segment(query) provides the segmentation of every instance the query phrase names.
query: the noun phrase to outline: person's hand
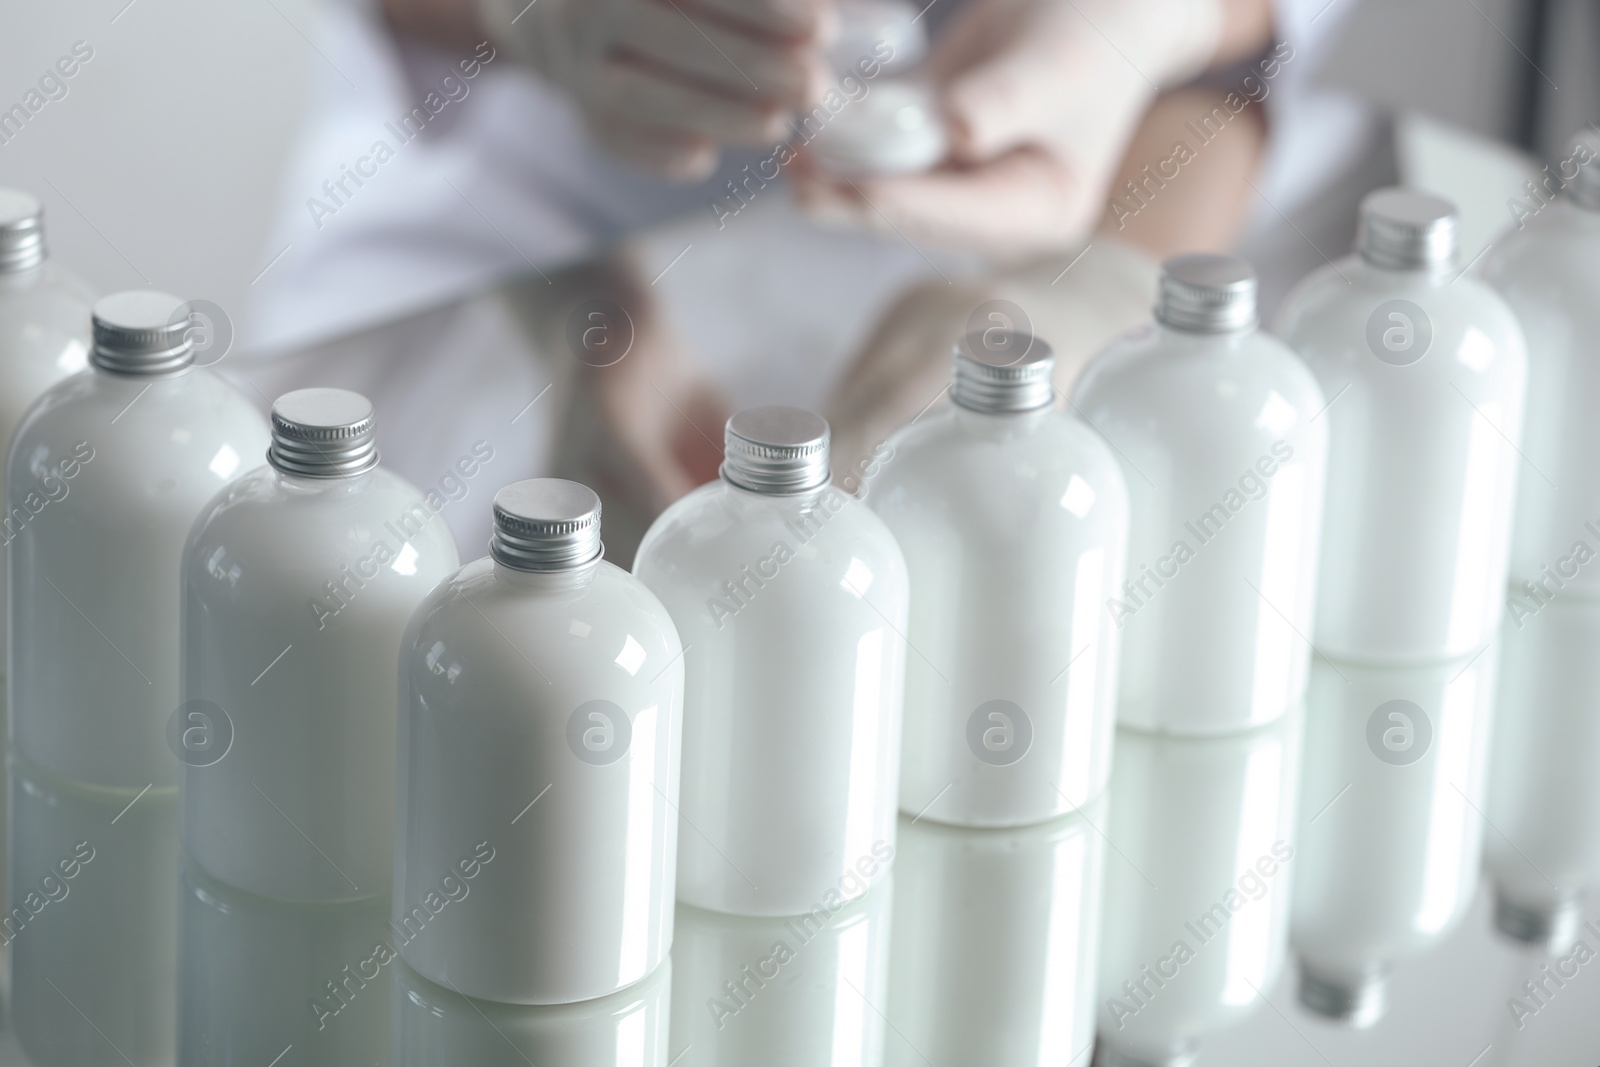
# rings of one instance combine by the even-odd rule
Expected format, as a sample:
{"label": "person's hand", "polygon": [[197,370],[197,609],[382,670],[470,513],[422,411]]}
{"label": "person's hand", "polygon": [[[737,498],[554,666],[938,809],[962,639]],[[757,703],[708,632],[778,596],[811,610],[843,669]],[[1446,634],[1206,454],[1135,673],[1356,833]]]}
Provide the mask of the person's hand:
{"label": "person's hand", "polygon": [[929,66],[946,117],[950,152],[947,163],[925,174],[841,180],[812,169],[802,173],[797,192],[802,205],[823,218],[899,233],[909,238],[1010,259],[1056,253],[1082,240],[1101,215],[1109,181],[1140,118],[1160,87],[1189,79],[1213,60],[1223,28],[1223,0],[971,0],[938,39]]}
{"label": "person's hand", "polygon": [[700,180],[715,170],[721,145],[772,145],[788,138],[787,116],[822,96],[829,76],[818,49],[831,28],[829,0],[536,0],[477,0],[479,17],[493,41],[572,94],[594,136],[617,156],[675,180]]}

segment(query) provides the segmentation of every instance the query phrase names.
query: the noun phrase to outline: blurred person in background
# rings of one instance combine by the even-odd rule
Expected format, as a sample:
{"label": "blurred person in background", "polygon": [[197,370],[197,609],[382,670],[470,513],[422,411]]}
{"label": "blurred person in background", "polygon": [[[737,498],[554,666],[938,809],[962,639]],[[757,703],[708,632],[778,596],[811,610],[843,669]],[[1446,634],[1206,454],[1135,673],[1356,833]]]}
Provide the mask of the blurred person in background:
{"label": "blurred person in background", "polygon": [[[387,460],[425,486],[489,426],[498,434],[495,485],[536,472],[588,479],[606,498],[613,559],[627,564],[635,538],[660,508],[716,472],[729,400],[700,355],[726,334],[758,354],[785,322],[836,317],[834,353],[798,370],[834,425],[840,472],[938,396],[948,375],[949,347],[992,300],[1020,306],[1057,349],[1064,388],[1093,349],[1147,315],[1158,260],[1179,251],[1231,248],[1282,180],[1270,149],[1307,95],[1295,93],[1333,16],[1312,27],[1317,5],[1263,0],[939,0],[921,10],[933,30],[928,69],[948,130],[949,156],[924,174],[840,180],[813,166],[802,148],[783,169],[793,191],[756,203],[770,221],[704,240],[727,222],[705,209],[794,136],[793,117],[819,106],[836,78],[822,57],[838,23],[832,0],[330,0],[323,48],[338,69],[290,167],[278,240],[284,262],[259,285],[254,350],[303,353],[262,365],[255,383],[319,379],[361,389],[420,432],[390,446]],[[681,293],[721,271],[778,278],[775,300],[724,299],[698,326]],[[1371,135],[1370,123],[1323,124],[1333,150],[1312,154],[1300,196],[1339,169],[1328,162]],[[641,235],[677,226],[694,258],[645,266]],[[462,326],[474,294],[499,289],[499,326]],[[853,308],[819,301],[807,279],[849,279]],[[468,546],[483,540],[474,508],[447,515]],[[817,237],[817,224],[856,233]],[[881,244],[860,256],[862,232]]]}

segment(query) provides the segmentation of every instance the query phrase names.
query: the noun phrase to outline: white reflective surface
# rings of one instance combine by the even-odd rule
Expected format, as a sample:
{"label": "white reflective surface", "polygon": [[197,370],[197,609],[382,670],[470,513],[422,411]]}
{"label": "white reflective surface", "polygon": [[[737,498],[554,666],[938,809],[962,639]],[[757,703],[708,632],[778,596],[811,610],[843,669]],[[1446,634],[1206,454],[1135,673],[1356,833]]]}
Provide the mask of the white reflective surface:
{"label": "white reflective surface", "polygon": [[1286,955],[1291,888],[1305,875],[1295,828],[1302,714],[1297,710],[1269,726],[1223,738],[1174,738],[1119,729],[1112,792],[1100,957],[1099,1039],[1104,1049],[1131,1064],[1184,1064],[1211,1037],[1260,1011],[1259,996],[1276,982]]}
{"label": "white reflective surface", "polygon": [[941,1067],[980,1063],[1003,1067],[1085,1064],[1094,1038],[1107,800],[1103,797],[1076,814],[1021,830],[985,832],[902,818],[896,880],[887,1018],[891,1026],[885,1063],[897,1067],[925,1064]]}

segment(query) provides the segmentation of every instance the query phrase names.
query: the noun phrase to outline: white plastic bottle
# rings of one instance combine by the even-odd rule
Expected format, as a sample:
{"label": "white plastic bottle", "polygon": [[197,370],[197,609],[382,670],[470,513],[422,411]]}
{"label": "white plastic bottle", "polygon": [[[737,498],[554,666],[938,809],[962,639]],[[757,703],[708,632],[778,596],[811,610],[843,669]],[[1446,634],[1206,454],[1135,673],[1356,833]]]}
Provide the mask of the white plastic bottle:
{"label": "white plastic bottle", "polygon": [[1230,256],[1178,256],[1164,264],[1155,322],[1130,333],[1096,356],[1073,389],[1072,407],[1109,442],[1121,460],[1132,504],[1126,581],[1105,607],[1122,633],[1118,723],[1124,726],[1192,735],[1254,727],[1275,720],[1301,700],[1306,684],[1327,439],[1322,394],[1305,366],[1283,344],[1256,329],[1256,275],[1248,263]]}
{"label": "white plastic bottle", "polygon": [[1287,296],[1275,329],[1305,358],[1327,396],[1329,433],[1328,500],[1341,502],[1325,511],[1315,640],[1319,651],[1336,659],[1378,664],[1419,663],[1469,655],[1487,642],[1500,620],[1517,481],[1527,359],[1522,335],[1512,312],[1492,290],[1457,270],[1456,209],[1444,200],[1397,188],[1371,193],[1362,203],[1358,253],[1314,271]]}
{"label": "white plastic bottle", "polygon": [[1600,472],[1593,460],[1600,452],[1600,425],[1593,416],[1600,399],[1600,362],[1591,339],[1600,336],[1600,137],[1587,131],[1575,138],[1572,159],[1586,159],[1560,195],[1515,231],[1499,239],[1485,258],[1482,278],[1506,300],[1526,336],[1527,348],[1527,418],[1520,447],[1528,465],[1519,474],[1509,577],[1514,592],[1600,598]]}
{"label": "white plastic bottle", "polygon": [[[17,532],[32,513],[12,514],[4,489],[7,449],[28,407],[53,384],[87,366],[92,296],[87,286],[55,262],[47,260],[43,234],[43,208],[34,196],[0,187],[0,498],[5,512],[0,519],[0,544],[7,553]],[[0,567],[0,650],[5,646],[6,624],[4,567]],[[5,734],[4,655],[0,651],[0,735]],[[63,493],[60,472],[45,472],[52,492]],[[0,789],[0,826],[4,825],[5,790]],[[4,857],[0,854],[0,884],[4,883]],[[0,736],[0,753],[4,753],[6,739]]]}
{"label": "white plastic bottle", "polygon": [[1484,866],[1495,888],[1495,927],[1506,936],[1564,957],[1576,942],[1586,909],[1600,889],[1600,776],[1594,772],[1600,761],[1600,678],[1600,605],[1574,597],[1548,603],[1533,616],[1502,628],[1502,668],[1495,716],[1488,800],[1483,812],[1490,829],[1484,836]]}
{"label": "white plastic bottle", "polygon": [[[0,457],[5,452],[28,407],[57,381],[86,368],[90,341],[90,308],[93,298],[87,286],[55,262],[47,260],[43,234],[43,208],[34,196],[0,187]],[[8,503],[1,541],[9,545],[26,516],[11,516]],[[0,641],[4,641],[5,621],[0,617]],[[0,577],[0,603],[4,595],[4,580]],[[0,494],[4,486],[4,472],[0,468]],[[51,473],[52,482],[59,481],[59,473]]]}
{"label": "white plastic bottle", "polygon": [[392,929],[404,960],[425,977],[464,996],[515,1004],[568,1003],[606,995],[642,979],[664,960],[671,945],[683,682],[682,647],[667,611],[639,581],[601,558],[599,499],[587,487],[569,481],[541,479],[513,483],[495,495],[492,551],[437,587],[416,611],[401,646],[399,824]]}
{"label": "white plastic bottle", "polygon": [[238,888],[273,898],[332,901],[389,893],[393,871],[395,713],[400,642],[410,617],[424,596],[459,567],[454,538],[417,489],[378,465],[373,407],[365,397],[344,390],[317,388],[288,393],[274,403],[269,464],[234,481],[204,509],[190,536],[183,563],[183,710],[176,739],[183,763],[184,846],[206,873]]}
{"label": "white plastic bottle", "polygon": [[882,1067],[887,1047],[895,1041],[884,1020],[892,922],[893,878],[848,901],[836,896],[816,903],[808,912],[788,918],[732,916],[685,906],[678,910],[678,939],[673,952],[671,1047],[673,1067],[813,1067]]}
{"label": "white plastic bottle", "polygon": [[193,366],[189,319],[182,301],[165,293],[137,291],[114,294],[95,303],[92,370],[58,383],[29,411],[14,439],[7,480],[8,507],[29,513],[7,552],[12,628],[9,644],[12,741],[17,754],[62,778],[103,787],[176,789],[180,765],[169,748],[167,730],[179,704],[179,569],[185,538],[203,507],[231,478],[260,464],[270,440],[265,422],[244,396],[209,370]]}
{"label": "white plastic bottle", "polygon": [[1286,958],[1292,886],[1305,877],[1294,832],[1303,716],[1299,708],[1268,726],[1223,737],[1193,738],[1119,730],[1111,791],[1099,969],[1099,1046],[1104,1067],[1187,1067],[1210,1036],[1262,1010],[1261,1001],[1277,981]]}
{"label": "white plastic bottle", "polygon": [[690,1067],[686,1061],[669,1056],[669,1007],[673,970],[670,959],[643,980],[608,996],[572,1004],[537,1006],[511,1005],[465,998],[423,978],[401,961],[394,963],[393,1024],[395,1055],[390,1063],[395,1067],[438,1067],[442,1064],[470,1064],[474,1067],[520,1067],[554,1065],[568,1067]]}
{"label": "white plastic bottle", "polygon": [[1371,1026],[1386,1011],[1388,979],[1396,961],[1420,955],[1441,943],[1467,912],[1477,888],[1483,841],[1487,758],[1494,698],[1497,650],[1492,645],[1476,656],[1421,667],[1399,668],[1316,663],[1309,695],[1291,938],[1300,969],[1299,1000],[1311,1012],[1359,1028]]}
{"label": "white plastic bottle", "polygon": [[686,691],[678,899],[695,907],[746,915],[782,916],[804,913],[829,894],[856,895],[888,873],[874,857],[894,842],[908,599],[905,559],[884,523],[862,503],[829,485],[828,424],[810,411],[765,406],[738,412],[727,423],[722,477],[682,498],[658,518],[641,543],[634,570],[670,610],[685,647]]}
{"label": "white plastic bottle", "polygon": [[1104,605],[1122,586],[1128,527],[1127,489],[1116,456],[1088,426],[1054,409],[1053,354],[1043,340],[1011,333],[970,337],[956,351],[951,407],[926,415],[893,435],[877,452],[866,498],[903,548],[911,581],[911,607],[902,752],[900,806],[906,813],[956,825],[1011,826],[1040,822],[1074,810],[1102,792],[1109,776],[1116,709],[1118,631]]}
{"label": "white plastic bottle", "polygon": [[906,174],[924,171],[943,158],[949,145],[935,89],[920,67],[928,51],[926,24],[921,21],[920,5],[906,0],[840,0],[836,7],[840,27],[827,55],[835,70],[835,83],[829,87],[840,107],[819,106],[796,117],[796,130],[825,169],[841,175]]}
{"label": "white plastic bottle", "polygon": [[983,830],[902,819],[897,861],[886,1017],[892,1029],[886,1043],[886,1067],[965,1067],[974,1063],[995,1067],[1087,1067],[1097,1019],[1097,972],[1107,804],[1104,794],[1071,816],[1019,829]]}

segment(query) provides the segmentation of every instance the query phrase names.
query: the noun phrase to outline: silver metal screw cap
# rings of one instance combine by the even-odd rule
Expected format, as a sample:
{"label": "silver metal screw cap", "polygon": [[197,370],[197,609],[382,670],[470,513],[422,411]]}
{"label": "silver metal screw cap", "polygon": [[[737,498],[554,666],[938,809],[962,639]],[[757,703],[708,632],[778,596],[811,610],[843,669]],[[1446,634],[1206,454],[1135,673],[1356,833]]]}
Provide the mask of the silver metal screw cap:
{"label": "silver metal screw cap", "polygon": [[725,431],[725,458],[721,470],[722,477],[732,485],[754,492],[773,494],[795,494],[819,489],[829,482],[829,425],[820,415],[801,409],[779,406],[749,408],[737,413],[728,420]]}
{"label": "silver metal screw cap", "polygon": [[969,334],[956,347],[951,396],[954,403],[967,409],[986,414],[1008,414],[1026,412],[1049,406],[1054,398],[1053,374],[1054,356],[1050,345],[1029,333],[1005,330]]}
{"label": "silver metal screw cap", "polygon": [[271,414],[272,441],[268,454],[268,463],[284,474],[306,477],[349,477],[375,468],[380,460],[376,446],[374,409],[370,400],[357,392],[331,388],[308,388],[284,394],[274,403]]}
{"label": "silver metal screw cap", "polygon": [[579,483],[562,479],[544,478],[519,481],[506,486],[496,494],[493,504],[494,528],[490,544],[491,554],[497,562],[516,570],[542,572],[576,569],[597,561],[604,554],[601,539],[601,500],[591,489]]}
{"label": "silver metal screw cap", "polygon": [[1458,212],[1454,204],[1442,198],[1403,188],[1387,188],[1368,194],[1361,202],[1357,247],[1361,256],[1374,266],[1394,270],[1414,270],[1447,267],[1455,262],[1458,252]]}
{"label": "silver metal screw cap", "polygon": [[45,255],[42,220],[43,207],[36,197],[18,190],[0,187],[0,273],[21,273],[34,269],[44,262]]}
{"label": "silver metal screw cap", "polygon": [[1228,333],[1255,328],[1257,321],[1257,276],[1251,264],[1238,257],[1210,254],[1191,254],[1171,258],[1163,263],[1155,315],[1160,322],[1175,330],[1205,334]]}
{"label": "silver metal screw cap", "polygon": [[193,358],[190,331],[192,327],[185,302],[170,294],[146,289],[114,293],[99,300],[93,307],[93,345],[90,355],[90,362],[100,370],[131,376],[157,376],[169,374],[189,366]]}

